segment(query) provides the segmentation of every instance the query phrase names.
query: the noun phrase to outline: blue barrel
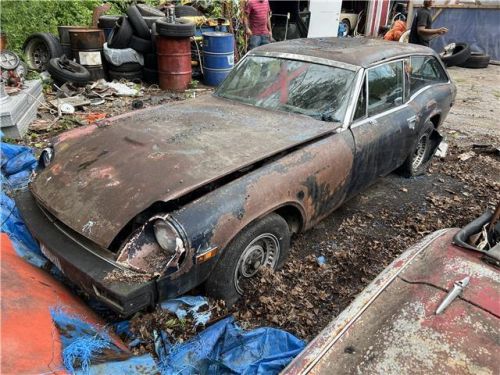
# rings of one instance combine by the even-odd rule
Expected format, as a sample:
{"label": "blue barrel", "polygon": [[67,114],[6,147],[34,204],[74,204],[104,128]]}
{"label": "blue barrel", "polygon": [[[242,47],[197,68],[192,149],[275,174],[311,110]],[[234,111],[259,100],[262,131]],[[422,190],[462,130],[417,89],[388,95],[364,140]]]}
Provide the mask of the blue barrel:
{"label": "blue barrel", "polygon": [[205,84],[212,86],[218,86],[227,76],[234,66],[234,37],[232,33],[218,32],[205,32],[203,35],[203,59],[204,63],[203,70]]}

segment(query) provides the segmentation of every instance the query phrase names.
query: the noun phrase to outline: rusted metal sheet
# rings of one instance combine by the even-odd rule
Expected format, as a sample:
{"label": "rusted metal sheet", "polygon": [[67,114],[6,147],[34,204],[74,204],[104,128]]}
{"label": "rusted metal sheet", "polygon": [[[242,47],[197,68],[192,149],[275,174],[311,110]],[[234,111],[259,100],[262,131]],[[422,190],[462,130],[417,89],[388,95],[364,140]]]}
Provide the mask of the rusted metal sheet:
{"label": "rusted metal sheet", "polygon": [[183,90],[187,89],[190,82],[192,74],[191,57],[191,42],[189,37],[185,38],[175,38],[165,37],[158,35],[156,38],[156,44],[158,59],[158,64],[159,84],[161,89],[168,90]]}
{"label": "rusted metal sheet", "polygon": [[435,55],[435,52],[430,48],[414,44],[389,42],[378,39],[362,38],[309,38],[305,39],[297,39],[265,45],[252,50],[248,54],[257,55],[280,56],[301,60],[302,59],[324,59],[323,63],[327,64],[344,63],[350,65],[345,67],[352,70],[355,67],[367,67],[374,63],[384,60],[414,54]]}
{"label": "rusted metal sheet", "polygon": [[[499,315],[489,310],[491,301],[482,294],[487,284],[488,291],[499,290],[498,270],[489,269],[488,265],[472,260],[470,254],[450,244],[456,230],[443,230],[426,237],[422,242],[409,249],[370,284],[343,313],[324,329],[289,366],[283,373],[288,374],[341,374],[364,373],[376,374],[453,373],[465,374],[472,373],[497,374],[500,370],[497,359],[498,349],[498,333]],[[443,288],[438,284],[441,280],[437,274],[444,273],[457,281],[463,273],[457,272],[457,268],[449,267],[450,263],[467,269],[478,286],[468,291],[466,286],[463,296],[453,301],[442,314],[436,315],[436,310],[453,285],[447,285]],[[468,302],[472,294],[480,297],[472,303]],[[475,265],[476,277],[472,271],[471,261]]]}
{"label": "rusted metal sheet", "polygon": [[333,132],[335,124],[318,121],[305,116],[261,109],[207,96],[202,98],[154,108],[116,117],[100,125],[81,128],[62,134],[56,142],[54,160],[50,167],[39,172],[30,188],[38,200],[66,225],[104,247],[108,246],[123,226],[139,213],[157,201],[166,201],[180,197],[197,188],[297,145]]}

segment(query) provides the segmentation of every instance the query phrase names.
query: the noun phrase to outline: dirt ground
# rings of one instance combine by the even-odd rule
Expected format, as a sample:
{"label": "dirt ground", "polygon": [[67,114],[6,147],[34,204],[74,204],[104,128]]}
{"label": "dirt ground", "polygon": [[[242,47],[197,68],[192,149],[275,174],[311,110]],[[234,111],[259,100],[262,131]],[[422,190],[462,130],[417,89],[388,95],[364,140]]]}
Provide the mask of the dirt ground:
{"label": "dirt ground", "polygon": [[[227,309],[218,301],[210,305],[215,320],[232,313],[243,328],[270,326],[282,328],[306,340],[310,340],[347,306],[360,291],[395,258],[411,245],[433,231],[447,227],[461,227],[482,213],[488,206],[493,207],[500,199],[500,156],[473,148],[474,144],[500,146],[500,66],[490,66],[486,69],[471,70],[460,68],[449,68],[458,89],[457,100],[440,131],[449,144],[448,155],[443,159],[435,159],[427,175],[409,179],[393,174],[379,180],[364,192],[345,204],[313,229],[294,238],[289,259],[283,269],[273,274],[266,272],[250,286],[250,293],[231,309]],[[88,107],[74,115],[54,120],[54,113],[42,112],[42,117],[34,126],[40,129],[31,132],[22,142],[41,149],[52,136],[73,127],[87,124],[93,113],[104,113],[108,116],[133,110],[133,98],[108,98],[105,104],[98,107]],[[168,313],[157,311],[152,313],[138,313],[131,321],[132,330],[144,339],[144,344],[135,350],[140,352],[153,349],[151,333],[154,329],[164,329],[180,342],[198,332],[200,328],[188,328],[191,321],[176,323]],[[143,90],[142,105],[146,107],[184,99],[184,95],[166,93],[152,87]],[[325,264],[320,265],[317,259],[324,256]],[[195,91],[198,96],[204,91]]]}

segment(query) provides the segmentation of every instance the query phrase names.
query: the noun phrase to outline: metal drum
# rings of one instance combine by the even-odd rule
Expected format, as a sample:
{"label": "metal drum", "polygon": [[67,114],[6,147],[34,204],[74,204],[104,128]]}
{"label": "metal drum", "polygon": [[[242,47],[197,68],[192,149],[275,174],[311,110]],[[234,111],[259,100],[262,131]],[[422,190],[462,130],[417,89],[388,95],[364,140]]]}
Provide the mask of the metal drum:
{"label": "metal drum", "polygon": [[76,61],[87,68],[91,75],[91,80],[94,81],[105,77],[102,63],[103,61],[103,45],[105,41],[103,29],[70,29],[69,32],[72,54]]}
{"label": "metal drum", "polygon": [[207,32],[203,34],[203,58],[204,64],[203,69],[204,79],[206,84],[212,86],[218,86],[227,76],[234,66],[234,37],[232,33],[218,32]]}
{"label": "metal drum", "polygon": [[70,40],[69,31],[69,30],[74,29],[85,29],[88,27],[82,26],[58,26],[58,32],[61,46],[63,50],[64,56],[65,54],[68,59],[72,59],[73,57]]}
{"label": "metal drum", "polygon": [[189,37],[181,38],[166,37],[158,35],[156,38],[156,48],[158,59],[158,65],[159,85],[161,89],[168,90],[186,90],[191,80],[192,71],[191,62],[191,43]]}

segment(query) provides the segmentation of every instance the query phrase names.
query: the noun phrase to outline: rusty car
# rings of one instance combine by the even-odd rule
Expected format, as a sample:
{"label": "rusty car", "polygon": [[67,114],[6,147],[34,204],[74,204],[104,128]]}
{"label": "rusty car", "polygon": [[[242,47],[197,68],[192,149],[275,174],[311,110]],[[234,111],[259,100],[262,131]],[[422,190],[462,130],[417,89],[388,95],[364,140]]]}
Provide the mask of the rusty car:
{"label": "rusty car", "polygon": [[355,300],[318,335],[309,344],[283,371],[282,375],[329,374],[473,374],[498,374],[500,370],[498,335],[500,317],[500,204],[494,214],[489,210],[462,229],[452,228],[439,230],[428,235],[401,255],[358,295]]}
{"label": "rusty car", "polygon": [[125,316],[161,301],[185,293],[202,283],[207,293],[232,303],[244,292],[243,281],[255,275],[262,266],[277,268],[283,264],[289,250],[291,235],[310,228],[379,177],[398,169],[408,177],[424,173],[441,139],[439,129],[454,101],[456,90],[438,56],[429,48],[367,39],[322,38],[290,40],[254,49],[243,58],[213,94],[121,115],[63,133],[40,156],[41,167],[26,191],[16,198],[27,225],[48,258],[81,288]]}

